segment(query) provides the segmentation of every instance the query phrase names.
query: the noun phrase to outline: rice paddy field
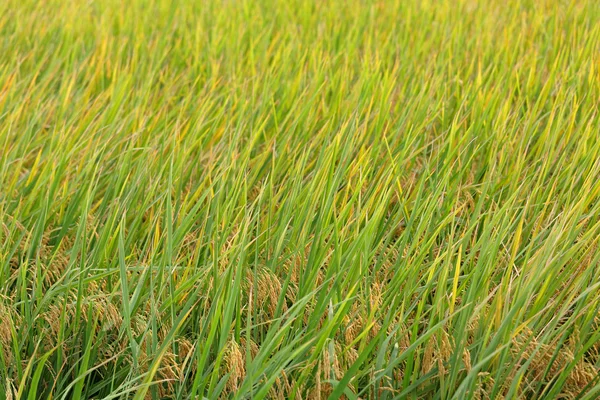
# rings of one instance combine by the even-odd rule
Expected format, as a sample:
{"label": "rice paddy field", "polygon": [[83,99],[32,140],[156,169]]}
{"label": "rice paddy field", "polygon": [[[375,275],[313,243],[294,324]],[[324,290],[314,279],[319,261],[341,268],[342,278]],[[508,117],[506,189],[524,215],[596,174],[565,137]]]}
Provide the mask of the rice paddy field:
{"label": "rice paddy field", "polygon": [[173,1],[165,0],[5,0],[0,3],[0,400],[29,399],[298,399],[599,399],[600,391],[600,2],[593,0],[406,0],[374,1],[352,0]]}

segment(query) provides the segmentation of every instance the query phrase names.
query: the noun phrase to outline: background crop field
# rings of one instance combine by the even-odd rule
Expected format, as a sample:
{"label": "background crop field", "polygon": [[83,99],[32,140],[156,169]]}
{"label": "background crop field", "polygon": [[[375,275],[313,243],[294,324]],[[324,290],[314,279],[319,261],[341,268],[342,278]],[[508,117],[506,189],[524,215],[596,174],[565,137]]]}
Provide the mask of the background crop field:
{"label": "background crop field", "polygon": [[441,399],[600,399],[600,2],[555,0],[224,0],[220,1],[118,0],[5,0],[0,2],[0,400],[7,399]]}

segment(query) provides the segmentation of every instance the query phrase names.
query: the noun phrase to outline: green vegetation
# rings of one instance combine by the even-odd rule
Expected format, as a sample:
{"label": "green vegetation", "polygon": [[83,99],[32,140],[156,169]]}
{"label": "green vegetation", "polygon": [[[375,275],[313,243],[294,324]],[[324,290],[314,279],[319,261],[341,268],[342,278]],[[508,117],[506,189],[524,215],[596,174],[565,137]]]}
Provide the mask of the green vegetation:
{"label": "green vegetation", "polygon": [[0,399],[327,399],[539,399],[600,398],[600,121],[600,2],[593,0],[321,1],[311,0],[227,1],[109,0],[3,0],[0,7]]}

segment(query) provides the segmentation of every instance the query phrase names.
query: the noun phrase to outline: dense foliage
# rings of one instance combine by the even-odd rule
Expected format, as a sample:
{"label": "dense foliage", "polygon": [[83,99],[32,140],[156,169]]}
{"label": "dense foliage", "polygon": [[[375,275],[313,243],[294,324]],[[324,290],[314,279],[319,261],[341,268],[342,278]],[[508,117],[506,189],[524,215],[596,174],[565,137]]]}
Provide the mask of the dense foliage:
{"label": "dense foliage", "polygon": [[226,398],[323,399],[328,398],[537,399],[600,398],[600,122],[600,2],[593,0],[453,0],[330,1],[4,0],[0,8],[0,399],[179,399]]}

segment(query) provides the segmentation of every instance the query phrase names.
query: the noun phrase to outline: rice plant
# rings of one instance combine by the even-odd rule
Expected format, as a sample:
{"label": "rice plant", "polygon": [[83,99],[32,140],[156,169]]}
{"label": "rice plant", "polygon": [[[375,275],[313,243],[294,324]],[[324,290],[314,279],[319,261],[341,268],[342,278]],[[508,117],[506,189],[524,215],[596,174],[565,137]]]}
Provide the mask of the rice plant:
{"label": "rice plant", "polygon": [[386,399],[599,399],[600,393],[600,3],[596,0],[327,0],[227,0],[223,1],[115,0],[3,0],[0,9],[0,400],[19,399]]}

